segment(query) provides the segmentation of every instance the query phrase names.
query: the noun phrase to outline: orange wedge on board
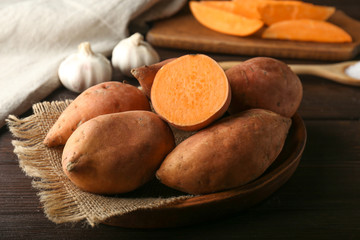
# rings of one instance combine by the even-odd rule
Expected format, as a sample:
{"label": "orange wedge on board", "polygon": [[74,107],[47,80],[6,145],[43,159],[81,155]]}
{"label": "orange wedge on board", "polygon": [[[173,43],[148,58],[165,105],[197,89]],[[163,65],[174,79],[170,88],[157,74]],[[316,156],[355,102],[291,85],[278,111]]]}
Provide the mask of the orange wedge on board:
{"label": "orange wedge on board", "polygon": [[231,2],[235,5],[234,10],[235,8],[235,13],[240,14],[246,17],[251,18],[261,19],[261,16],[258,10],[258,6],[263,3],[269,1],[267,0],[233,0],[229,2]]}
{"label": "orange wedge on board", "polygon": [[324,21],[315,20],[307,19],[300,19],[296,20],[292,20],[282,21],[271,25],[263,32],[262,37],[268,39],[280,39],[287,40],[304,41],[317,42],[336,43],[340,43],[351,42],[352,40],[351,36],[345,31],[339,27],[331,23]]}
{"label": "orange wedge on board", "polygon": [[260,15],[262,20],[266,25],[270,25],[280,21],[296,19],[301,19],[326,20],[335,12],[335,8],[333,7],[324,6],[316,5],[300,1],[262,1],[262,3],[258,5],[257,9]]}
{"label": "orange wedge on board", "polygon": [[204,1],[190,1],[189,3],[190,9],[193,15],[198,22],[204,26],[215,31],[226,34],[230,35],[239,36],[249,36],[257,31],[263,26],[263,22],[261,20],[257,19],[248,18],[220,8],[215,7],[210,5]]}

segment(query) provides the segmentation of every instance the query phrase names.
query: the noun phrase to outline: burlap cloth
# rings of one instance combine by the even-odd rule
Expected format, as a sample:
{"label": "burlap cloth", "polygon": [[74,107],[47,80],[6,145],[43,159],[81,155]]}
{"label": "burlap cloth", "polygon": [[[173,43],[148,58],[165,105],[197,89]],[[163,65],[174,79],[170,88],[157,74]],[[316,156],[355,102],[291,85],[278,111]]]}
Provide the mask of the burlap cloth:
{"label": "burlap cloth", "polygon": [[[49,219],[56,223],[77,222],[85,220],[92,226],[94,226],[113,216],[125,214],[140,209],[149,209],[163,206],[192,197],[193,196],[181,193],[166,187],[161,184],[155,179],[141,188],[130,193],[116,196],[106,196],[93,194],[82,191],[75,186],[66,176],[62,171],[61,162],[61,158],[63,147],[48,148],[42,143],[45,136],[50,128],[55,122],[61,113],[71,102],[71,100],[47,102],[38,103],[33,105],[33,115],[22,119],[10,115],[6,121],[12,134],[17,139],[12,141],[15,153],[18,157],[20,166],[25,174],[33,178],[32,186],[38,190],[38,195],[43,206],[44,212]],[[183,140],[187,136],[174,132],[177,143]]]}

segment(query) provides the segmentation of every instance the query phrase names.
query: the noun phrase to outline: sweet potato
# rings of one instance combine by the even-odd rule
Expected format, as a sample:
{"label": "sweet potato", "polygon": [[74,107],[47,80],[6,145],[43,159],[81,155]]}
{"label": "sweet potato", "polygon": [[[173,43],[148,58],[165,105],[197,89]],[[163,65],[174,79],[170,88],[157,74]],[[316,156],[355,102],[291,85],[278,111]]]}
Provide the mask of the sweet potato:
{"label": "sweet potato", "polygon": [[238,14],[237,11],[236,6],[234,1],[231,1],[215,0],[208,1],[204,0],[206,1],[201,1],[201,4],[204,5],[215,8],[221,9],[231,13]]}
{"label": "sweet potato", "polygon": [[198,132],[181,143],[171,152],[167,156],[156,173],[156,175],[160,182],[172,188],[185,192],[193,194],[203,194],[221,191],[241,186],[259,177],[273,162],[282,150],[289,129],[291,124],[291,119],[282,116],[267,110],[259,109],[252,109],[238,114],[229,116],[210,126]]}
{"label": "sweet potato", "polygon": [[48,132],[44,140],[44,144],[51,147],[65,144],[67,140],[77,127],[90,119],[99,115],[132,110],[151,110],[149,102],[146,96],[137,88],[131,85],[118,82],[105,82],[89,88],[82,93],[69,105],[59,117],[58,119]]}
{"label": "sweet potato", "polygon": [[204,2],[190,1],[189,3],[190,9],[192,13],[196,20],[204,26],[212,30],[222,33],[230,35],[239,36],[248,36],[256,32],[263,26],[263,22],[261,20],[254,18],[248,18],[238,14],[230,12],[226,10],[208,5],[205,0]]}
{"label": "sweet potato", "polygon": [[257,8],[259,13],[262,20],[267,25],[271,25],[277,22],[288,20],[303,19],[307,19],[320,20],[324,21],[328,19],[335,11],[335,7],[316,5],[300,1],[263,1]]}
{"label": "sweet potato", "polygon": [[232,99],[228,111],[232,114],[251,108],[260,108],[267,109],[287,117],[292,117],[297,110],[301,102],[303,94],[302,83],[296,74],[283,62],[272,58],[264,57],[255,57],[239,64],[227,70],[225,70],[231,87]]}
{"label": "sweet potato", "polygon": [[259,14],[258,7],[259,5],[268,0],[232,0],[233,3],[234,1],[235,9],[236,9],[235,12],[249,18],[252,18],[261,19],[260,12]]}
{"label": "sweet potato", "polygon": [[207,56],[202,54],[185,55],[164,65],[156,74],[151,90],[151,99],[154,110],[165,120],[173,126],[182,130],[191,131],[198,130],[208,125],[223,115],[226,111],[230,103],[231,97],[230,87],[226,76],[222,68],[214,60]]}
{"label": "sweet potato", "polygon": [[141,89],[148,98],[150,98],[151,87],[156,74],[161,67],[167,63],[175,59],[176,58],[170,58],[154,64],[147,66],[147,65],[131,69],[131,73],[138,81],[141,87]]}
{"label": "sweet potato", "polygon": [[100,194],[115,194],[129,192],[139,187],[154,177],[156,171],[165,157],[175,146],[173,135],[168,125],[154,113],[147,111],[128,111],[126,112],[116,113],[98,116],[88,121],[75,130],[68,140],[64,148],[62,158],[62,163],[63,171],[76,186],[85,191]]}
{"label": "sweet potato", "polygon": [[307,41],[316,42],[337,43],[352,42],[352,37],[345,31],[341,28],[331,23],[323,21],[304,19],[297,20],[291,20],[279,22],[274,24],[269,27],[262,33],[262,37],[268,39],[280,39],[284,40]]}

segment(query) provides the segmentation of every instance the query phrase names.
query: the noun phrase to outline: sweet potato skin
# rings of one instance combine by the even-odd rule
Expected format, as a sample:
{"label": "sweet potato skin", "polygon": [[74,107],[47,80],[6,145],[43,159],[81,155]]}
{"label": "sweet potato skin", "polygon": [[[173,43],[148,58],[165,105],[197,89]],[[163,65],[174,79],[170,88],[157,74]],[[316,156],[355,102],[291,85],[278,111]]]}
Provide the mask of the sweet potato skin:
{"label": "sweet potato skin", "polygon": [[177,58],[170,58],[154,64],[147,66],[147,65],[131,69],[131,73],[138,81],[142,89],[141,89],[148,98],[150,98],[151,88],[156,74],[162,66],[176,59]]}
{"label": "sweet potato skin", "polygon": [[245,184],[259,177],[272,163],[281,152],[291,124],[291,119],[272,112],[267,110],[259,109],[252,109],[223,119],[207,128],[202,130],[180,143],[164,160],[156,174],[157,178],[164,184],[175,189],[192,194],[205,194],[234,188]]}
{"label": "sweet potato skin", "polygon": [[295,73],[284,62],[268,57],[255,57],[237,65],[225,71],[231,87],[232,97],[228,112],[232,114],[251,108],[260,108],[267,109],[287,117],[292,117],[299,107],[303,96],[303,90],[301,81]]}
{"label": "sweet potato skin", "polygon": [[137,88],[131,85],[119,82],[105,82],[87,89],[76,98],[63,112],[47,134],[44,140],[44,144],[49,147],[51,147],[65,144],[67,140],[77,127],[90,119],[100,115],[133,110],[151,110],[149,101],[145,95]]}
{"label": "sweet potato skin", "polygon": [[128,192],[133,190],[144,184],[155,176],[155,172],[168,152],[170,152],[175,146],[173,135],[168,125],[155,114],[147,111],[129,111],[125,112],[102,115],[92,119],[80,126],[71,136],[68,140],[64,148],[62,158],[63,171],[74,184],[84,191],[100,194],[116,194]]}

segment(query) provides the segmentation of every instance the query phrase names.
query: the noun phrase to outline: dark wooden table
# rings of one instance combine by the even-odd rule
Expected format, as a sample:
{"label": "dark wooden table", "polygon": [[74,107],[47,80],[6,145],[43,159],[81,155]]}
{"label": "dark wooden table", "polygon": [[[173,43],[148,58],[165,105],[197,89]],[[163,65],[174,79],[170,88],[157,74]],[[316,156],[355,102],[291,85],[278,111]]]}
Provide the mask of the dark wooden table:
{"label": "dark wooden table", "polygon": [[[308,140],[300,165],[288,182],[266,200],[249,209],[224,218],[191,226],[167,229],[144,230],[140,229],[130,229],[101,225],[92,228],[83,223],[56,225],[46,218],[38,199],[36,190],[31,187],[31,179],[22,172],[18,165],[18,161],[11,144],[12,136],[6,127],[0,128],[0,239],[143,239],[149,238],[247,239],[360,239],[360,88],[342,85],[317,77],[306,75],[300,75],[304,90],[304,96],[299,112],[306,124]],[[357,0],[345,1],[312,1],[322,4],[334,5],[353,18],[360,20],[360,4]],[[77,95],[61,87],[44,100],[73,98]],[[192,52],[157,48],[162,59],[179,56]],[[216,60],[246,60],[248,56],[235,56],[206,53]],[[282,59],[287,63],[321,63],[323,62]],[[29,110],[24,116],[31,114]],[[360,55],[355,58],[360,61]]]}

